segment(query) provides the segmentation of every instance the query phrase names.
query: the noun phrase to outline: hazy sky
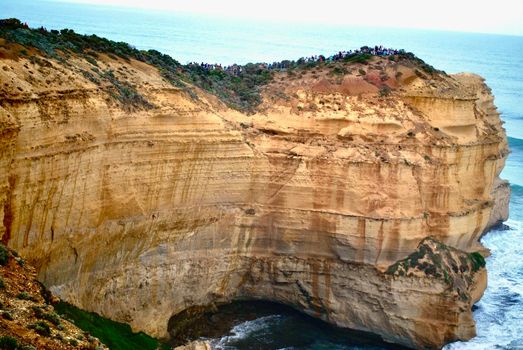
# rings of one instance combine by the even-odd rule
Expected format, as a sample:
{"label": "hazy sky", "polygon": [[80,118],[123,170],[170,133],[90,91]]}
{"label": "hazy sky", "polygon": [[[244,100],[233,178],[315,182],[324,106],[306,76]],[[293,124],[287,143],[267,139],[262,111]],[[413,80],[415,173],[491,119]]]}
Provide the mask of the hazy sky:
{"label": "hazy sky", "polygon": [[319,0],[311,1],[259,0],[255,1],[243,0],[57,0],[60,1],[99,4],[200,13],[222,16],[262,19],[270,19],[278,21],[297,21],[340,24],[356,26],[370,26],[435,29],[473,32],[514,34],[523,36],[523,0],[437,0],[433,1],[415,0],[331,0],[325,1]]}

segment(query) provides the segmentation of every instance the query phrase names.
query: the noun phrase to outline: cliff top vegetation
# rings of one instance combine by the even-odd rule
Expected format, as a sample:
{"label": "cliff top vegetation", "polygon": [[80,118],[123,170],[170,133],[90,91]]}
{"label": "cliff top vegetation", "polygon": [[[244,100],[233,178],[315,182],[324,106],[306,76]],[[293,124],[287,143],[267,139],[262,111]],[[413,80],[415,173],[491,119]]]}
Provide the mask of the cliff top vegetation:
{"label": "cliff top vegetation", "polygon": [[[171,57],[156,50],[140,50],[124,42],[117,42],[94,35],[84,35],[76,33],[72,29],[50,30],[43,28],[30,28],[19,20],[12,18],[0,20],[0,37],[7,43],[19,45],[15,53],[15,58],[21,56],[32,58],[37,52],[46,57],[57,60],[65,64],[71,56],[80,56],[95,66],[100,54],[104,54],[113,59],[129,60],[133,59],[147,63],[156,67],[164,78],[172,84],[187,91],[194,98],[198,98],[190,86],[196,86],[216,96],[228,106],[246,113],[254,113],[262,100],[261,93],[263,87],[270,83],[278,72],[286,72],[290,74],[315,68],[330,67],[333,74],[340,75],[346,74],[347,70],[344,66],[366,65],[376,56],[386,56],[391,62],[410,61],[426,74],[431,75],[438,71],[409,52],[384,48],[380,46],[369,47],[365,46],[357,50],[342,51],[329,57],[321,55],[270,63],[249,63],[224,67],[218,64],[198,63],[182,64]],[[116,81],[108,72],[95,71],[86,73],[91,81],[98,83],[107,80],[114,84],[114,97],[132,107],[145,108],[153,107],[132,88],[123,82]]]}

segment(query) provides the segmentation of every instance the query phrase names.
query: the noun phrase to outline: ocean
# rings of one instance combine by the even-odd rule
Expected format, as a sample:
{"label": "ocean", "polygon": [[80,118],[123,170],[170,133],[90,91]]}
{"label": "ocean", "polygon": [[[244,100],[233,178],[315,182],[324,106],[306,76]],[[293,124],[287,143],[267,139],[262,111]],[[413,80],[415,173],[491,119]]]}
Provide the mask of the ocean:
{"label": "ocean", "polygon": [[[523,142],[523,37],[497,35],[418,30],[352,27],[349,22],[346,26],[227,19],[196,15],[66,3],[42,0],[1,0],[0,18],[16,17],[34,27],[44,26],[48,29],[70,28],[80,33],[97,35],[119,41],[125,41],[140,49],[156,49],[173,57],[183,63],[194,62],[223,63],[270,62],[321,54],[330,55],[341,50],[355,49],[363,45],[379,45],[411,51],[430,64],[449,73],[466,71],[481,74],[492,89],[508,135],[511,152],[501,177],[510,180],[512,191],[509,220],[503,228],[492,230],[481,241],[493,253],[487,260],[488,288],[474,311],[478,336],[469,341],[450,344],[445,349],[523,349]],[[385,345],[370,345],[363,342],[335,336],[336,331],[292,313],[278,312],[234,325],[229,333],[212,340],[219,349],[234,349],[387,349]]]}

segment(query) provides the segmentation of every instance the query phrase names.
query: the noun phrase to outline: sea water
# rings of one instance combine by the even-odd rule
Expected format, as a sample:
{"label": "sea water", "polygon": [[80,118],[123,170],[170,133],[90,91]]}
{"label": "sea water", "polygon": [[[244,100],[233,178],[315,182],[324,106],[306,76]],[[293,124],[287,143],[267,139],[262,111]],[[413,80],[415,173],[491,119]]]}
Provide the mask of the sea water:
{"label": "sea water", "polygon": [[[351,27],[350,23],[340,25],[266,22],[249,20],[216,18],[196,15],[66,3],[41,0],[0,0],[0,17],[16,17],[34,27],[44,26],[48,29],[70,28],[80,33],[93,34],[129,43],[140,49],[156,49],[172,56],[182,63],[194,62],[223,63],[270,62],[321,54],[330,55],[341,50],[355,49],[363,45],[379,45],[411,51],[429,63],[450,73],[466,71],[481,74],[492,89],[508,135],[511,152],[501,177],[510,180],[512,190],[510,217],[504,228],[493,230],[483,237],[482,242],[493,254],[487,259],[488,287],[474,312],[478,336],[471,340],[448,345],[446,349],[523,349],[523,37],[419,30],[373,28]],[[229,349],[380,349],[384,347],[351,344],[350,340],[333,337],[330,331],[293,314],[275,314],[236,324],[229,334],[213,340],[218,348]]]}

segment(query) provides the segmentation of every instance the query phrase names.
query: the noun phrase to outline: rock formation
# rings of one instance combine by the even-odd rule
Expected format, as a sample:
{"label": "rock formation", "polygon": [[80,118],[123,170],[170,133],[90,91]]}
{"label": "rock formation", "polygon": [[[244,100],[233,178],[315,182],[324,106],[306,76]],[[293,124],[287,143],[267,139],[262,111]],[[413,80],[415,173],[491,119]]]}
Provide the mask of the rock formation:
{"label": "rock formation", "polygon": [[[2,240],[37,267],[39,279],[54,293],[77,306],[126,323],[155,337],[168,337],[168,319],[189,307],[210,305],[238,299],[261,299],[284,303],[335,325],[376,333],[385,340],[414,348],[439,347],[452,340],[473,338],[476,330],[470,309],[486,288],[486,272],[474,251],[484,251],[478,240],[488,227],[507,218],[509,187],[498,178],[508,152],[506,138],[490,91],[480,76],[427,71],[416,60],[373,57],[365,63],[342,62],[278,71],[264,87],[255,113],[247,114],[227,107],[218,97],[194,86],[173,86],[156,66],[99,52],[95,60],[82,54],[56,59],[31,48],[26,56],[19,54],[20,45],[0,41],[0,211]],[[137,105],[115,98],[114,86],[134,89]],[[109,72],[114,85],[92,78],[95,72]]]}

